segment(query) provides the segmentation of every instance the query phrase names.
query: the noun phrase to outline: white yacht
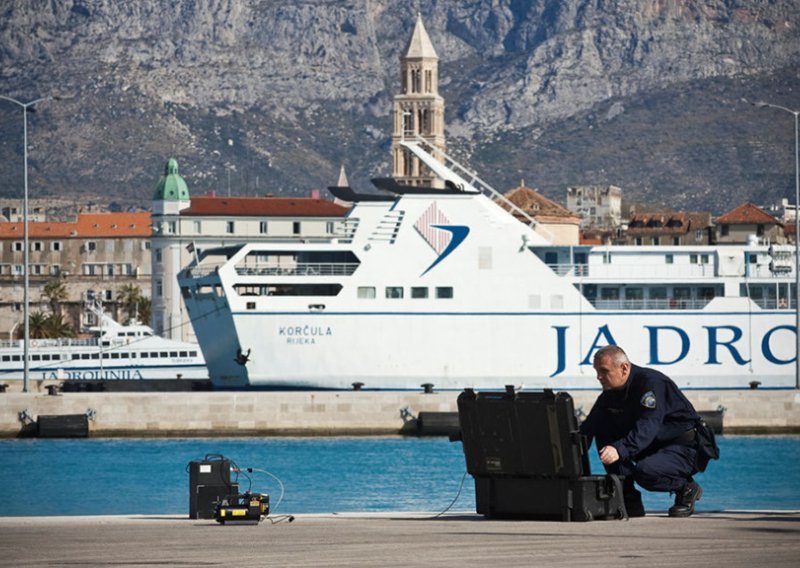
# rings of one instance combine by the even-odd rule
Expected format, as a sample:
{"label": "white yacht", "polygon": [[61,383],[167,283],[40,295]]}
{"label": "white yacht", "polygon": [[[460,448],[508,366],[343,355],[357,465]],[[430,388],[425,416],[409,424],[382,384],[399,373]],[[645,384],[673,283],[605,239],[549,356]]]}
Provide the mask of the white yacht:
{"label": "white yacht", "polygon": [[402,143],[445,182],[446,190],[398,186],[386,180],[378,183],[386,195],[358,195],[349,188],[330,188],[338,197],[354,204],[331,238],[290,242],[257,243],[207,250],[179,274],[179,283],[214,385],[225,388],[247,387],[337,389],[418,389],[427,382],[437,389],[517,387],[571,389],[598,388],[591,357],[599,347],[613,343],[624,347],[634,363],[662,370],[684,388],[793,388],[796,340],[793,247],[771,247],[764,244],[709,246],[554,246],[531,218],[526,225],[497,203],[502,197],[475,176],[438,162],[416,142]]}
{"label": "white yacht", "polygon": [[[77,383],[160,380],[208,380],[208,374],[202,354],[196,344],[179,342],[156,336],[150,327],[139,323],[121,325],[106,314],[97,305],[91,304],[86,307],[96,315],[98,325],[88,328],[93,337],[82,339],[61,338],[57,339],[31,339],[29,346],[29,379],[37,381],[61,381]],[[0,345],[0,383],[9,380],[22,380],[24,369],[24,340],[1,340]]]}

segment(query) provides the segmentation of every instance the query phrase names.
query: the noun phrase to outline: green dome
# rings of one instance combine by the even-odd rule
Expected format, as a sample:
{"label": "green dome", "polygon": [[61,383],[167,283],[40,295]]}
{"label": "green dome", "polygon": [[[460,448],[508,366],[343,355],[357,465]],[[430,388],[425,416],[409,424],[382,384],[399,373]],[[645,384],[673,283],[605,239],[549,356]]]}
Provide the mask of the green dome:
{"label": "green dome", "polygon": [[166,164],[164,175],[160,179],[155,190],[153,197],[154,201],[162,200],[167,201],[189,201],[190,197],[187,185],[183,178],[178,174],[178,163],[174,158],[170,158]]}

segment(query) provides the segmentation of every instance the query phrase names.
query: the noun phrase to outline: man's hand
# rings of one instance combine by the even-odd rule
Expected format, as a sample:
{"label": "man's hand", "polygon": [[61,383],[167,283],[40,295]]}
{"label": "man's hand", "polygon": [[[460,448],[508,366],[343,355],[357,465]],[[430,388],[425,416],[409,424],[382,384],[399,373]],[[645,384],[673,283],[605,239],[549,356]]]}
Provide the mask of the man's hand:
{"label": "man's hand", "polygon": [[599,454],[601,461],[604,465],[609,465],[614,463],[619,460],[619,454],[614,446],[609,445],[604,447],[600,450]]}

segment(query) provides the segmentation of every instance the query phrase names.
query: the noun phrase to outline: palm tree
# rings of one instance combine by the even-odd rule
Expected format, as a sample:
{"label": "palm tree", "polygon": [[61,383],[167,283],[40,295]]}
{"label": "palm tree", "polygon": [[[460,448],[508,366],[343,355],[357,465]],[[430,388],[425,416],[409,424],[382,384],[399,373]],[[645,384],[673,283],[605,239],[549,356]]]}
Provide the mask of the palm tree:
{"label": "palm tree", "polygon": [[141,321],[150,326],[151,314],[151,299],[143,296],[139,298],[137,306],[138,316]]}
{"label": "palm tree", "polygon": [[35,339],[40,339],[50,337],[47,333],[47,322],[49,318],[45,314],[39,311],[30,314],[28,319],[29,329],[29,337]]}
{"label": "palm tree", "polygon": [[57,338],[67,337],[71,338],[76,336],[74,329],[68,322],[66,322],[61,314],[52,314],[46,318],[45,329],[47,333],[46,337]]}
{"label": "palm tree", "polygon": [[125,310],[128,316],[128,320],[139,319],[141,314],[138,313],[139,305],[143,297],[142,296],[141,290],[136,284],[127,284],[118,291],[117,300]]}
{"label": "palm tree", "polygon": [[68,296],[65,284],[59,279],[51,279],[45,286],[43,290],[43,295],[47,298],[51,308],[52,313],[56,314],[60,312],[60,303],[67,299]]}

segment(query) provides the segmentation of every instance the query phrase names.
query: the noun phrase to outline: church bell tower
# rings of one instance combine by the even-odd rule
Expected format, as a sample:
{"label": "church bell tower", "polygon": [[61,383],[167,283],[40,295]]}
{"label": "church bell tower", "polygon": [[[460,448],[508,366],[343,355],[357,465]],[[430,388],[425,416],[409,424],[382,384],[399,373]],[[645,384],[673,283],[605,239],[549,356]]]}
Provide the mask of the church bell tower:
{"label": "church bell tower", "polygon": [[418,136],[424,139],[433,149],[431,153],[438,159],[442,159],[442,154],[445,150],[444,123],[444,100],[438,93],[438,57],[422,22],[421,14],[418,15],[414,30],[404,54],[400,57],[401,67],[401,94],[394,96],[393,111],[393,131],[392,142],[393,176],[399,184],[428,187],[444,187],[442,181],[430,172],[426,166],[399,144],[403,140],[416,141]]}

